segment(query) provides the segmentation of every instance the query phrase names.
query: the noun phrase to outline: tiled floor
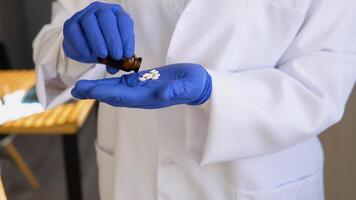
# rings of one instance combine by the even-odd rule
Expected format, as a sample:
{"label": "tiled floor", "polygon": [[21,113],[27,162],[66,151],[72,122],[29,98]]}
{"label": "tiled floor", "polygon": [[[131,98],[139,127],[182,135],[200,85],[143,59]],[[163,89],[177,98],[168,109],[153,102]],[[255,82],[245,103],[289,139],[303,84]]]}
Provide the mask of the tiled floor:
{"label": "tiled floor", "polygon": [[[67,198],[62,150],[61,141],[59,136],[18,136],[15,141],[15,145],[21,153],[40,181],[41,186],[40,190],[35,191],[31,189],[21,174],[12,162],[5,157],[7,156],[1,156],[0,160],[2,167],[2,177],[7,195],[9,200],[66,200]],[[98,200],[97,171],[97,167],[95,157],[94,141],[96,136],[95,129],[96,129],[95,112],[92,112],[88,120],[79,134],[80,150],[82,170],[82,183],[84,200]]]}

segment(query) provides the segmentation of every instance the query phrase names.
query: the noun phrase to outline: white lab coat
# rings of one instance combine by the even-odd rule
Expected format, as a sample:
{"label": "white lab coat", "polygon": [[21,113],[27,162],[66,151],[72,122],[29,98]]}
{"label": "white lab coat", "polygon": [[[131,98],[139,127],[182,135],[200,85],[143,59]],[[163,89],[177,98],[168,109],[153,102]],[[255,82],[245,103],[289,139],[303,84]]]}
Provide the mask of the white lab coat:
{"label": "white lab coat", "polygon": [[[98,139],[96,144],[99,169],[100,193],[102,200],[154,200],[158,199],[181,200],[323,200],[323,152],[317,135],[341,119],[347,99],[355,83],[356,75],[356,0],[192,0],[186,5],[184,0],[122,0],[122,4],[135,21],[137,48],[136,53],[144,58],[143,67],[153,67],[171,63],[186,62],[199,63],[207,68],[213,79],[213,91],[210,100],[201,106],[178,106],[157,110],[115,108],[101,103],[98,118]],[[103,66],[79,63],[65,57],[61,47],[63,22],[75,12],[86,6],[91,1],[77,0],[60,0],[53,4],[52,22],[44,27],[34,42],[34,58],[37,70],[37,88],[40,101],[49,108],[70,99],[70,90],[77,79],[83,78],[90,79],[108,77]]]}

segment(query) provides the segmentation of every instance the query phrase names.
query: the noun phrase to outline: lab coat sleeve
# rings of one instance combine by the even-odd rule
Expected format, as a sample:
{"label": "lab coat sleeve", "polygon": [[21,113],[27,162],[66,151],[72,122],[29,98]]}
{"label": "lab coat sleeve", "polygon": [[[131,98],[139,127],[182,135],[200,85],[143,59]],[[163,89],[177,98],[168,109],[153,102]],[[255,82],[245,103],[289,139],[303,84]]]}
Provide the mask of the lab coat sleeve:
{"label": "lab coat sleeve", "polygon": [[311,6],[304,23],[290,47],[276,67],[243,71],[231,73],[226,73],[209,70],[213,80],[213,90],[210,100],[201,107],[189,107],[187,122],[188,131],[186,142],[186,146],[196,161],[203,165],[220,162],[237,160],[250,157],[263,155],[280,151],[316,136],[329,127],[339,121],[342,117],[347,100],[355,83],[356,75],[356,3],[352,1],[328,1],[316,0]]}
{"label": "lab coat sleeve", "polygon": [[37,79],[36,89],[39,100],[44,107],[49,108],[65,102],[72,98],[70,92],[73,85],[77,79],[92,79],[103,78],[105,75],[105,67],[100,65],[80,63],[66,57],[62,48],[63,35],[62,32],[64,22],[67,19],[90,2],[75,0],[77,1],[60,0],[53,3],[52,8],[52,19],[51,23],[44,26],[33,42],[33,48],[34,52],[33,56],[36,67]]}

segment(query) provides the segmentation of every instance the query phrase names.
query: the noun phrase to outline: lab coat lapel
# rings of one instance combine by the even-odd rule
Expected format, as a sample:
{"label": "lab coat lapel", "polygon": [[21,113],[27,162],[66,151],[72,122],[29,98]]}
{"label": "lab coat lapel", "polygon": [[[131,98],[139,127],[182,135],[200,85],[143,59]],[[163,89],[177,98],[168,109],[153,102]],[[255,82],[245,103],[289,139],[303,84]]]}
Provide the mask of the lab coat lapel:
{"label": "lab coat lapel", "polygon": [[194,18],[194,16],[199,15],[201,12],[202,6],[200,6],[200,5],[207,0],[191,0],[185,8],[177,22],[175,29],[172,35],[171,40],[169,44],[168,51],[167,50],[166,64],[169,64],[174,63],[174,55],[175,49],[178,49],[177,42],[183,38],[184,38],[180,32],[181,29],[185,29],[186,23],[186,21],[190,18]]}
{"label": "lab coat lapel", "polygon": [[199,63],[206,67],[215,69],[218,67],[223,67],[228,59],[229,54],[234,47],[237,39],[237,36],[242,26],[242,23],[247,11],[248,0],[221,0],[217,1],[205,0],[191,0],[183,12],[178,21],[169,46],[166,59],[166,64],[181,62],[186,62]]}

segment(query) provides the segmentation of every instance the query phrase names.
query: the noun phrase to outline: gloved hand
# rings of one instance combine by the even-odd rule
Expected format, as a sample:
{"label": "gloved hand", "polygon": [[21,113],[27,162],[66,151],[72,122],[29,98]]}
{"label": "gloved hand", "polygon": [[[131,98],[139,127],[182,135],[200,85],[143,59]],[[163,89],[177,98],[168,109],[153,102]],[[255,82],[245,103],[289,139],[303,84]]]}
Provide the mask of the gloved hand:
{"label": "gloved hand", "polygon": [[198,105],[202,104],[209,99],[212,89],[212,83],[211,78],[207,71],[202,66],[195,64],[174,64],[155,69],[160,72],[160,78],[156,80],[139,81],[138,78],[149,71],[143,71],[139,73],[126,74],[118,78],[114,78],[97,80],[79,80],[72,91],[72,95],[79,99],[94,99],[118,107],[140,108],[149,109],[161,108],[181,104]]}
{"label": "gloved hand", "polygon": [[[118,5],[98,2],[95,2],[75,14],[64,23],[63,32],[64,38],[62,46],[66,55],[76,61],[88,63],[96,63],[98,57],[105,58],[109,55],[113,58],[117,60],[121,59],[122,57],[129,58],[133,57],[135,49],[134,25],[132,20],[128,14]],[[117,72],[118,70],[109,66],[107,69],[112,74]]]}

